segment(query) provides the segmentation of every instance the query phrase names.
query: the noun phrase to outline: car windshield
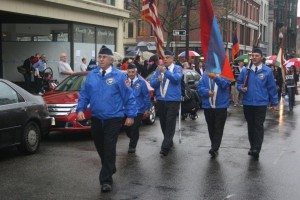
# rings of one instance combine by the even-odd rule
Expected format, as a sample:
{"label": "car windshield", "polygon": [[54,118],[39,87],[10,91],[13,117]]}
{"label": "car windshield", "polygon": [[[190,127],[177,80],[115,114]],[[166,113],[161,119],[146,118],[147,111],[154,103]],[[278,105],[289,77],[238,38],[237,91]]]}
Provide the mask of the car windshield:
{"label": "car windshield", "polygon": [[[183,74],[185,77],[185,79],[184,79],[186,83],[190,80],[199,81],[200,79],[201,78],[199,73],[193,70],[183,70]],[[148,81],[150,81],[151,80],[151,76],[155,73],[153,72],[147,76],[146,79]]]}
{"label": "car windshield", "polygon": [[78,75],[74,75],[76,76],[70,76],[67,78],[61,83],[57,86],[55,90],[58,91],[79,91],[81,87],[81,86],[84,82],[86,80],[86,76]]}

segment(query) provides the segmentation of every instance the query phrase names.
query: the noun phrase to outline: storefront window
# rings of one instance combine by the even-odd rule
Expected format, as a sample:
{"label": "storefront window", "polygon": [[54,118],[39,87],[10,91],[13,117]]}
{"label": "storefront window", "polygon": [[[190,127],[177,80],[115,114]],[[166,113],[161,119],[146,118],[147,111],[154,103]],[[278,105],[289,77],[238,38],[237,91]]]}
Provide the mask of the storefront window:
{"label": "storefront window", "polygon": [[74,42],[81,43],[95,43],[95,27],[91,26],[78,25],[74,25]]}
{"label": "storefront window", "polygon": [[115,0],[91,0],[95,2],[103,3],[115,6]]}
{"label": "storefront window", "polygon": [[115,30],[113,29],[101,27],[98,27],[97,30],[97,44],[104,44],[111,45],[115,45]]}
{"label": "storefront window", "polygon": [[17,42],[37,42],[41,41],[46,42],[44,41],[55,42],[68,42],[68,25],[66,24],[2,24],[2,41]]}

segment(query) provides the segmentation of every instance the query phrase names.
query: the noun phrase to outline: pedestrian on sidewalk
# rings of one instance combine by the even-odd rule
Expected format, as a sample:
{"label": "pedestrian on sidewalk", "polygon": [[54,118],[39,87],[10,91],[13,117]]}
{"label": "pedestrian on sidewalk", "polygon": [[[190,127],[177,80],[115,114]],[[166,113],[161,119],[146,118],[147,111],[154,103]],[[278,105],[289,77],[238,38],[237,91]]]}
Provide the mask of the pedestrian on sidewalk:
{"label": "pedestrian on sidewalk", "polygon": [[173,139],[175,132],[176,124],[176,120],[178,112],[181,99],[181,80],[183,75],[182,70],[180,66],[174,64],[174,53],[166,49],[165,53],[164,64],[158,66],[151,78],[150,84],[155,90],[156,100],[157,98],[158,113],[161,127],[164,137],[161,147],[160,155],[167,156],[169,152],[173,145]]}
{"label": "pedestrian on sidewalk", "polygon": [[58,68],[59,74],[59,82],[63,81],[64,79],[70,75],[74,74],[74,72],[71,67],[67,61],[67,54],[65,53],[61,53],[60,55],[60,59]]}
{"label": "pedestrian on sidewalk", "polygon": [[270,105],[273,110],[275,110],[278,103],[277,87],[275,81],[272,70],[268,67],[262,63],[263,57],[262,51],[258,48],[254,48],[252,52],[251,57],[251,62],[249,68],[243,68],[237,80],[237,87],[239,91],[243,94],[243,105],[244,115],[246,119],[248,128],[248,137],[250,144],[250,149],[247,155],[250,155],[257,159],[259,158],[259,154],[261,150],[262,145],[264,136],[264,127],[263,125],[265,120],[267,108]]}
{"label": "pedestrian on sidewalk", "polygon": [[202,108],[204,109],[204,113],[208,128],[209,135],[211,143],[211,148],[209,152],[212,158],[217,156],[218,152],[221,142],[223,134],[225,124],[227,116],[227,109],[230,104],[230,86],[231,82],[229,80],[225,79],[214,73],[210,73],[204,72],[202,78],[199,83],[198,88],[198,92],[202,98]]}
{"label": "pedestrian on sidewalk", "polygon": [[87,71],[87,60],[84,56],[81,60],[82,61],[79,68],[80,68],[80,72],[84,72]]}
{"label": "pedestrian on sidewalk", "polygon": [[134,96],[136,101],[137,115],[134,119],[134,124],[131,126],[127,126],[125,127],[125,131],[130,140],[129,146],[128,153],[135,153],[137,144],[139,137],[139,129],[143,116],[145,116],[149,115],[149,110],[151,107],[150,95],[145,81],[138,73],[136,64],[130,63],[128,66],[127,72],[128,80],[128,85],[132,88]]}
{"label": "pedestrian on sidewalk", "polygon": [[43,83],[44,71],[47,67],[47,62],[45,54],[39,55],[38,53],[38,60],[34,65],[33,63],[33,67],[35,71],[34,75],[35,89],[36,94],[42,95],[45,92],[43,87]]}
{"label": "pedestrian on sidewalk", "polygon": [[99,177],[102,192],[108,192],[112,190],[112,185],[113,181],[112,176],[116,171],[116,146],[118,135],[124,121],[124,117],[126,117],[124,126],[131,126],[134,122],[137,112],[135,100],[131,89],[126,85],[127,79],[126,75],[117,69],[113,67],[113,54],[111,50],[103,45],[98,54],[98,59],[100,66],[92,70],[87,76],[86,80],[81,89],[80,92],[77,109],[76,108],[77,118],[80,122],[85,119],[84,112],[89,104],[92,114],[92,118],[91,133],[98,153],[101,159],[102,166]]}

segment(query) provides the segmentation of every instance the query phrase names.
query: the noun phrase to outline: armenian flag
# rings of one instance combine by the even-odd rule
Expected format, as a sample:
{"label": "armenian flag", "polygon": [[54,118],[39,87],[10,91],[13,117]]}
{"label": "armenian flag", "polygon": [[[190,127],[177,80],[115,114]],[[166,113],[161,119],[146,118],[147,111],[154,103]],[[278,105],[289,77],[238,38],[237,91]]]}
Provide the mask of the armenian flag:
{"label": "armenian flag", "polygon": [[233,59],[237,58],[239,54],[240,48],[237,35],[237,30],[235,30],[232,38],[232,44],[233,42],[232,49],[232,57]]}
{"label": "armenian flag", "polygon": [[200,17],[201,37],[202,51],[204,56],[205,68],[209,72],[219,74],[223,77],[229,80],[233,81],[234,77],[228,58],[226,55],[224,45],[222,38],[217,21],[213,11],[211,0],[200,0]]}

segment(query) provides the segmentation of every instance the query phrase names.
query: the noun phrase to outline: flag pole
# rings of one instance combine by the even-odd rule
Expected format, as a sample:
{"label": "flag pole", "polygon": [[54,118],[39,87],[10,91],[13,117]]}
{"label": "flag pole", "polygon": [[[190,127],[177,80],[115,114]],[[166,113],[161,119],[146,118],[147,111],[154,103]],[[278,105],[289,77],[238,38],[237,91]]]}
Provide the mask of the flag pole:
{"label": "flag pole", "polygon": [[179,115],[178,120],[179,122],[178,123],[179,137],[179,143],[183,142],[182,141],[181,138],[182,140],[181,127],[181,113],[182,111],[181,106],[181,102],[180,100],[179,111]]}

